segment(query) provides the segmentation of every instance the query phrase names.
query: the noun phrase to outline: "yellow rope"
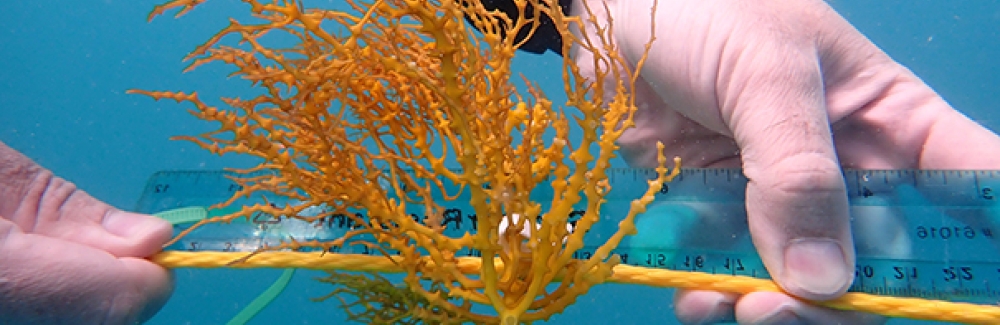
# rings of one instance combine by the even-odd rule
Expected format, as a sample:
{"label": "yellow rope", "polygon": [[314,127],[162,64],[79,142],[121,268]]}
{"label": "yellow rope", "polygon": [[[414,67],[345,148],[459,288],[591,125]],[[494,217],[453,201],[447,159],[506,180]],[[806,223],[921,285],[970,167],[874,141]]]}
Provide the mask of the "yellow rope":
{"label": "yellow rope", "polygon": [[[160,253],[150,258],[154,262],[167,268],[295,268],[325,270],[360,271],[376,271],[384,273],[396,273],[403,271],[390,260],[382,256],[351,254],[288,252],[262,252],[247,258],[248,252],[188,252],[170,251]],[[922,299],[872,295],[863,293],[848,293],[837,299],[812,303],[822,306],[844,310],[851,310],[894,317],[942,321],[970,324],[1000,324],[1000,306],[974,304]],[[759,291],[781,291],[773,281],[747,277],[638,267],[626,265],[615,266],[610,282],[636,284],[659,287],[721,291],[737,293],[747,293]],[[466,274],[479,273],[480,258],[460,258],[456,268]]]}

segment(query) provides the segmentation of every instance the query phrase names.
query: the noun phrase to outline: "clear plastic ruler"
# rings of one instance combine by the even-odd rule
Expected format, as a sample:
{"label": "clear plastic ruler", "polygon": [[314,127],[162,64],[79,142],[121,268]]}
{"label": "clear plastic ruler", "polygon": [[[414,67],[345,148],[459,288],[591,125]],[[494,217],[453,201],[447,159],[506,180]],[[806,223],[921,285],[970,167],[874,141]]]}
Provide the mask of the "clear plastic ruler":
{"label": "clear plastic ruler", "polygon": [[[884,295],[928,298],[989,304],[1000,301],[1000,171],[849,170],[844,172],[850,204],[857,256],[856,277],[850,290]],[[639,233],[623,242],[616,251],[627,265],[768,278],[768,274],[752,246],[747,231],[744,196],[747,179],[736,169],[684,169],[680,176],[661,189],[648,211],[637,218]],[[358,226],[345,216],[335,216],[313,223],[267,215],[253,215],[248,220],[224,224],[210,224],[196,230],[168,249],[196,251],[248,251],[290,240],[331,240]],[[239,187],[231,178],[237,174],[221,171],[162,171],[151,177],[135,210],[139,212],[154,213],[184,207],[207,207],[228,200]],[[600,214],[604,220],[586,234],[586,243],[595,243],[577,252],[578,257],[586,258],[617,229],[618,222],[627,212],[631,201],[646,192],[647,180],[656,177],[653,170],[624,168],[609,170],[610,192]],[[442,202],[446,234],[457,236],[475,230],[476,213],[469,207],[467,195],[454,201]],[[236,201],[232,206],[206,210],[210,216],[228,214],[243,205],[267,201],[273,204],[299,204],[283,198],[257,196]],[[342,253],[383,254],[364,245],[346,245],[336,250]],[[541,188],[532,193],[532,199],[542,203],[551,201],[552,189]],[[478,251],[462,251],[467,256],[479,256]],[[323,207],[315,207],[303,213],[318,213]],[[413,211],[413,217],[422,220],[422,211]],[[364,211],[356,211],[357,216],[364,217]]]}

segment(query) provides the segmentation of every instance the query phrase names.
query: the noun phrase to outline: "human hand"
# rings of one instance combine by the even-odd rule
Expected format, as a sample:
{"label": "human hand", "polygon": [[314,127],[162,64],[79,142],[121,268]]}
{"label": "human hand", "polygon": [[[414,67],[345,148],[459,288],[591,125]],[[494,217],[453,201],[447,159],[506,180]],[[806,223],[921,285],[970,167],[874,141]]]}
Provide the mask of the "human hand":
{"label": "human hand", "polygon": [[142,258],[156,253],[172,234],[172,228],[167,222],[154,217],[120,211],[90,196],[70,183],[55,176],[0,142],[0,319],[2,324],[132,324],[146,321],[161,308],[172,291],[172,279],[169,271]]}
{"label": "human hand", "polygon": [[[675,300],[677,315],[684,323],[710,323],[735,320],[741,323],[778,324],[801,322],[862,324],[882,322],[880,317],[817,308],[792,297],[823,301],[843,295],[853,280],[854,254],[846,194],[841,168],[872,169],[1000,169],[1000,138],[952,108],[908,69],[892,60],[821,0],[695,1],[659,0],[657,11],[650,16],[653,0],[576,0],[570,14],[587,17],[586,3],[599,23],[613,22],[613,36],[620,54],[634,65],[646,48],[654,18],[656,40],[633,91],[638,105],[634,127],[619,139],[623,156],[632,166],[651,167],[656,161],[655,142],[663,142],[667,155],[679,155],[688,167],[741,167],[748,178],[746,211],[752,239],[766,267],[785,293],[759,292],[740,297],[732,294],[700,291],[680,291]],[[583,71],[594,72],[593,54],[578,50],[571,54]],[[596,29],[587,26],[582,33],[593,36]]]}

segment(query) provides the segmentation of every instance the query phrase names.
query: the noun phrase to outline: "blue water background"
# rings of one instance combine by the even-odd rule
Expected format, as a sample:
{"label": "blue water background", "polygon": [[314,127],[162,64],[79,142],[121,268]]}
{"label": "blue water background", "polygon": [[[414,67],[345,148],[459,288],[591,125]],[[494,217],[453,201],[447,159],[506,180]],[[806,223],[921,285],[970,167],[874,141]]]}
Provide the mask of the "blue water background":
{"label": "blue water background", "polygon": [[[159,170],[245,167],[253,162],[241,156],[213,156],[189,143],[167,140],[172,135],[190,135],[209,130],[212,126],[188,115],[184,106],[168,102],[155,103],[145,97],[125,94],[127,88],[198,91],[204,99],[247,93],[246,81],[222,78],[231,68],[214,64],[182,75],[182,57],[228,23],[225,16],[245,16],[246,6],[231,0],[211,0],[178,21],[166,16],[147,24],[146,15],[157,1],[139,0],[100,0],[66,1],[41,0],[37,1],[6,1],[0,10],[0,139],[98,198],[125,209],[133,208],[149,175]],[[1000,1],[831,1],[832,5],[895,59],[911,68],[955,107],[996,131],[1000,126],[995,104],[1000,101],[1000,66],[995,59],[1000,57]],[[229,319],[280,275],[277,270],[184,270],[176,270],[177,290],[170,302],[149,324],[221,324]],[[619,285],[599,286],[550,323],[556,324],[673,323],[671,290]],[[252,322],[258,324],[339,324],[345,319],[335,302],[313,303],[308,299],[326,294],[329,288],[312,280],[319,272],[300,271],[286,292]],[[560,103],[561,81],[555,57],[523,55],[517,60],[516,69],[543,87]],[[341,1],[306,1],[307,6],[341,7]],[[894,321],[893,324],[919,324],[911,321]]]}

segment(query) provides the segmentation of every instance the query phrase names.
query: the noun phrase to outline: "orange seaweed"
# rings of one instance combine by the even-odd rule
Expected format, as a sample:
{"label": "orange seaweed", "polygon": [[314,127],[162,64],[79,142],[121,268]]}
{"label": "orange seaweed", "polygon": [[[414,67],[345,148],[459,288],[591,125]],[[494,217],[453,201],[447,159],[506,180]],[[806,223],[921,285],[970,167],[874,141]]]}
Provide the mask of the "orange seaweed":
{"label": "orange seaweed", "polygon": [[[300,205],[250,204],[237,213],[198,223],[226,222],[259,213],[314,222],[340,214],[363,226],[332,242],[290,241],[268,250],[315,248],[331,251],[362,234],[406,272],[405,285],[451,321],[512,324],[545,319],[563,310],[594,285],[607,281],[619,259],[610,253],[626,235],[636,232],[632,219],[646,207],[659,187],[678,173],[664,167],[667,161],[661,153],[657,179],[650,181],[648,193],[635,201],[616,232],[589,259],[577,260],[572,255],[584,246],[583,235],[601,219],[598,214],[608,190],[606,173],[618,148],[615,143],[625,128],[631,127],[635,106],[628,90],[636,78],[623,58],[617,56],[607,28],[598,39],[580,38],[570,31],[588,22],[564,14],[554,0],[518,0],[521,16],[535,19],[514,19],[469,0],[387,0],[367,2],[348,0],[352,12],[303,8],[302,2],[244,0],[259,22],[252,24],[235,21],[190,53],[193,68],[209,62],[221,62],[236,68],[232,75],[251,81],[260,94],[248,99],[224,98],[227,109],[207,105],[194,93],[132,90],[156,99],[169,99],[194,104],[193,116],[220,124],[218,130],[197,136],[179,136],[217,154],[238,153],[262,158],[262,164],[245,172],[268,170],[272,173],[237,180],[243,186],[226,205],[251,194],[267,192],[304,202]],[[550,17],[564,38],[563,54],[573,47],[596,53],[597,78],[587,79],[568,57],[563,59],[563,79],[568,98],[565,109],[555,105],[530,81],[521,92],[510,65],[519,45],[512,36],[525,29],[530,36],[542,16]],[[445,236],[441,217],[446,203],[457,198],[465,191],[477,217],[475,233]],[[456,252],[472,249],[482,252],[482,268],[477,275],[466,275],[456,267]],[[179,17],[205,0],[176,0],[157,6],[149,18],[177,8]],[[260,37],[277,32],[296,38],[294,47],[270,48]],[[545,184],[555,191],[551,202],[534,202],[528,196]],[[582,206],[584,211],[573,232],[566,227],[572,212]],[[473,303],[493,306],[496,314],[473,311]],[[223,45],[222,38],[233,34],[241,40],[236,46]],[[325,212],[303,216],[303,209],[323,205]],[[426,220],[414,220],[407,211],[423,210]],[[526,238],[515,235],[529,227],[538,227]],[[608,84],[603,77],[611,73],[621,82]],[[365,210],[368,218],[358,218],[349,211]],[[514,215],[539,216],[540,224]],[[570,129],[577,129],[583,136],[571,138]],[[527,3],[534,12],[525,16]]]}

